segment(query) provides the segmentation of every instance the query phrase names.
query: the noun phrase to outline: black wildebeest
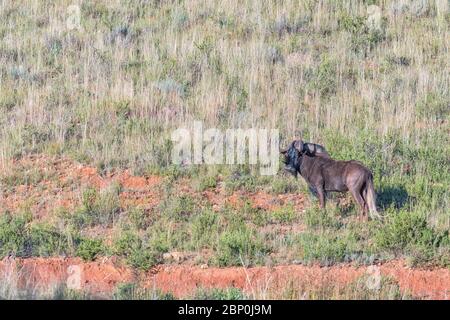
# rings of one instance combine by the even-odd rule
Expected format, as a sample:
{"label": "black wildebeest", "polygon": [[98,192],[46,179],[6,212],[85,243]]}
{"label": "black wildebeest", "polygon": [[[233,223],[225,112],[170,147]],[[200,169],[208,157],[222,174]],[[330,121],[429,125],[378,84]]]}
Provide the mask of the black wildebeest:
{"label": "black wildebeest", "polygon": [[314,189],[317,193],[321,207],[325,209],[325,200],[326,192],[343,192],[350,191],[356,202],[360,207],[360,217],[363,218],[369,212],[372,217],[379,217],[376,207],[376,196],[373,183],[373,177],[371,171],[361,163],[355,160],[345,161],[338,161],[331,159],[324,149],[320,152],[306,144],[301,140],[296,140],[291,143],[288,149],[280,151],[285,157],[284,162],[290,166],[295,167],[295,173],[299,173],[306,181],[310,187]]}

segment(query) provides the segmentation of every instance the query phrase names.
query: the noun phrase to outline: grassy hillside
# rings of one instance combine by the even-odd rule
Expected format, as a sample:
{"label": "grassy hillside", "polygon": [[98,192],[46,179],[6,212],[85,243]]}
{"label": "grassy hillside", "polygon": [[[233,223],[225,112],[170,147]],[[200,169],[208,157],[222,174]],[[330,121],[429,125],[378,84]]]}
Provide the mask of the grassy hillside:
{"label": "grassy hillside", "polygon": [[[424,1],[420,8],[392,1],[255,1],[172,1],[140,0],[136,1],[84,1],[77,7],[76,1],[1,1],[0,6],[0,156],[2,167],[2,193],[24,184],[38,185],[41,178],[9,171],[9,161],[30,154],[66,156],[97,168],[101,176],[116,168],[129,168],[137,175],[161,174],[169,178],[157,216],[122,233],[115,243],[113,252],[127,257],[129,264],[145,269],[159,261],[161,254],[173,250],[200,250],[205,247],[214,251],[213,263],[222,266],[241,264],[242,253],[249,264],[263,264],[267,256],[275,251],[290,257],[300,254],[302,261],[330,263],[365,259],[365,255],[408,255],[416,262],[448,265],[450,260],[450,97],[449,10],[442,10],[442,1]],[[250,167],[205,166],[181,169],[170,163],[170,134],[175,128],[192,126],[194,120],[202,120],[205,127],[230,128],[279,128],[284,145],[290,141],[295,132],[300,132],[305,140],[323,144],[335,159],[359,159],[373,171],[379,206],[386,219],[366,225],[342,219],[355,213],[354,207],[321,212],[312,205],[303,216],[289,205],[264,217],[265,212],[224,209],[219,217],[203,205],[179,195],[175,186],[179,178],[190,178],[199,192],[216,187],[219,173],[230,190],[252,191],[268,187],[274,193],[299,191],[292,178],[262,178]],[[52,233],[45,227],[27,228],[27,217],[3,217],[0,223],[0,243],[10,251],[47,255],[69,252],[90,260],[100,252],[110,253],[99,240],[86,238],[66,238],[67,233]],[[131,225],[142,222],[145,212],[124,210],[114,201],[117,190],[108,198],[89,189],[80,194],[80,207],[70,220],[77,232],[85,226],[113,223],[115,213],[126,212]],[[281,237],[273,233],[262,237],[260,230],[267,223],[288,224],[300,220],[307,225],[309,231]],[[382,14],[378,29],[367,27],[368,5],[378,5]],[[71,242],[71,250],[61,249],[58,244]]]}

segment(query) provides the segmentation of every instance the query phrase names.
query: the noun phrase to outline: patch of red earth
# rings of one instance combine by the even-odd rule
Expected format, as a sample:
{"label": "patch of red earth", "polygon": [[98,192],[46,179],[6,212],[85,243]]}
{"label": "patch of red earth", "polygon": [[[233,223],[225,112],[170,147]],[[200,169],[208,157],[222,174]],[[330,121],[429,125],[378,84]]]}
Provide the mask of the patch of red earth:
{"label": "patch of red earth", "polygon": [[213,204],[213,208],[219,209],[220,208],[227,204],[237,209],[242,208],[247,200],[250,201],[252,208],[261,209],[271,211],[278,209],[286,205],[293,205],[297,212],[303,212],[305,205],[306,205],[304,196],[300,194],[272,194],[262,191],[247,193],[240,191],[236,191],[227,196],[224,190],[217,188],[208,190],[202,192],[203,198],[207,199],[207,201]]}
{"label": "patch of red earth", "polygon": [[188,195],[201,200],[206,201],[212,206],[213,210],[218,211],[222,208],[228,205],[235,209],[239,209],[243,207],[248,200],[253,208],[258,209],[262,209],[268,211],[272,211],[287,205],[292,205],[297,212],[300,213],[304,212],[304,209],[307,204],[307,201],[304,195],[298,193],[278,194],[269,193],[262,190],[254,192],[247,192],[239,190],[229,194],[224,187],[223,183],[219,182],[217,187],[208,189],[197,193],[191,181],[185,178],[177,181],[174,187],[179,195]]}
{"label": "patch of red earth", "polygon": [[114,183],[119,183],[124,191],[120,195],[120,200],[123,207],[139,205],[146,209],[152,208],[159,203],[161,196],[159,186],[164,179],[158,176],[137,177],[132,175],[128,170],[117,170],[102,176],[98,173],[96,168],[83,165],[64,157],[60,158],[37,155],[31,155],[18,160],[13,161],[4,172],[8,173],[15,169],[21,174],[31,170],[39,170],[43,178],[32,185],[19,185],[11,187],[2,187],[0,199],[0,207],[5,210],[9,210],[13,212],[20,210],[22,206],[29,206],[35,218],[44,219],[58,207],[73,209],[80,204],[82,190],[88,187],[92,187],[100,191],[107,188]]}
{"label": "patch of red earth", "polygon": [[68,288],[76,290],[83,290],[97,296],[108,297],[115,289],[117,284],[136,281],[135,275],[131,269],[115,265],[112,260],[106,260],[99,262],[84,262],[80,259],[76,258],[64,259],[66,258],[40,258],[16,259],[4,258],[0,263],[0,279],[3,281],[14,281],[18,288],[25,289],[32,289],[38,291],[45,291],[54,288],[59,285],[66,284]]}
{"label": "patch of red earth", "polygon": [[250,198],[252,202],[254,207],[259,208],[270,211],[277,209],[285,205],[291,205],[298,211],[303,212],[304,208],[306,204],[305,201],[305,197],[301,194],[280,194],[276,195],[270,194],[263,192],[255,192],[257,193],[251,194]]}
{"label": "patch of red earth", "polygon": [[[343,287],[365,274],[370,275],[374,273],[367,267],[357,267],[346,265],[327,267],[295,265],[269,267],[257,267],[245,269],[240,267],[223,269],[215,268],[201,269],[197,267],[171,266],[162,269],[154,275],[152,281],[157,287],[170,292],[179,297],[185,296],[193,293],[197,287],[219,287],[224,288],[232,286],[240,288],[246,292],[260,297],[268,294],[280,296],[287,287],[310,288],[319,288],[329,285],[336,287]],[[407,268],[402,261],[393,261],[379,266],[380,273],[385,276],[389,276],[396,280],[402,292],[410,293],[415,297],[427,299],[450,299],[450,269],[423,270]]]}
{"label": "patch of red earth", "polygon": [[[119,283],[139,282],[149,288],[158,288],[165,292],[170,292],[179,298],[191,295],[200,287],[205,288],[219,288],[236,287],[253,296],[260,298],[282,297],[287,288],[298,289],[298,294],[302,295],[302,289],[321,288],[331,285],[335,288],[342,288],[365,274],[374,274],[366,267],[356,267],[349,265],[343,265],[328,267],[293,265],[288,265],[272,267],[260,267],[244,268],[240,267],[226,268],[214,268],[180,265],[164,265],[146,273],[137,274],[130,269],[117,265],[113,259],[104,259],[100,261],[86,263],[76,258],[67,259],[61,258],[47,258],[13,259],[5,258],[0,263],[0,279],[15,279],[13,275],[17,275],[16,279],[19,287],[40,288],[44,289],[48,286],[64,283],[75,289],[79,288],[98,296],[106,297],[111,294]],[[415,297],[430,299],[450,299],[450,270],[441,268],[432,270],[410,269],[401,261],[394,261],[378,266],[382,275],[392,277],[399,285],[402,292],[411,294]]]}

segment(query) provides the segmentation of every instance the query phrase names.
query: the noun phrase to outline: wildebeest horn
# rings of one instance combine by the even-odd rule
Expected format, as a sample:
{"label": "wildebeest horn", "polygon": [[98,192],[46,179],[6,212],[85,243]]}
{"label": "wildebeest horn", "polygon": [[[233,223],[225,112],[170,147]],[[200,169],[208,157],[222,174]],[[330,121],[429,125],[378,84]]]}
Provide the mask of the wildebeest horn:
{"label": "wildebeest horn", "polygon": [[283,154],[287,153],[288,151],[287,147],[286,149],[281,149],[280,147],[280,153]]}
{"label": "wildebeest horn", "polygon": [[304,145],[302,140],[301,139],[299,140],[295,140],[293,143],[294,148],[301,153],[303,152],[303,147]]}

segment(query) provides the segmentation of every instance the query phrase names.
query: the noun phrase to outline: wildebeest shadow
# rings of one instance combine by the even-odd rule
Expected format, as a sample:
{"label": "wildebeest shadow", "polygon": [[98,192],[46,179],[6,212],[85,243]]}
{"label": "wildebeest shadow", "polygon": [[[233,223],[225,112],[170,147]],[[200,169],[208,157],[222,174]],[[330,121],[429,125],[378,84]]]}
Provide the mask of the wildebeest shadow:
{"label": "wildebeest shadow", "polygon": [[[382,188],[378,190],[376,203],[378,208],[385,209],[392,206],[396,209],[402,208],[413,200],[408,194],[405,188],[401,186],[397,187],[388,186]],[[341,200],[346,198],[347,193],[336,193],[331,192],[327,193],[327,199],[337,203],[340,207],[340,211],[343,216],[346,216],[353,212],[355,208],[353,198],[351,202],[347,205],[341,206],[346,202]],[[314,201],[318,201],[317,194],[313,187],[308,187],[310,199]]]}
{"label": "wildebeest shadow", "polygon": [[408,194],[405,188],[401,186],[397,187],[388,186],[382,188],[378,190],[377,195],[377,206],[378,206],[384,209],[385,208],[393,206],[397,209],[401,208],[411,201],[411,199]]}

